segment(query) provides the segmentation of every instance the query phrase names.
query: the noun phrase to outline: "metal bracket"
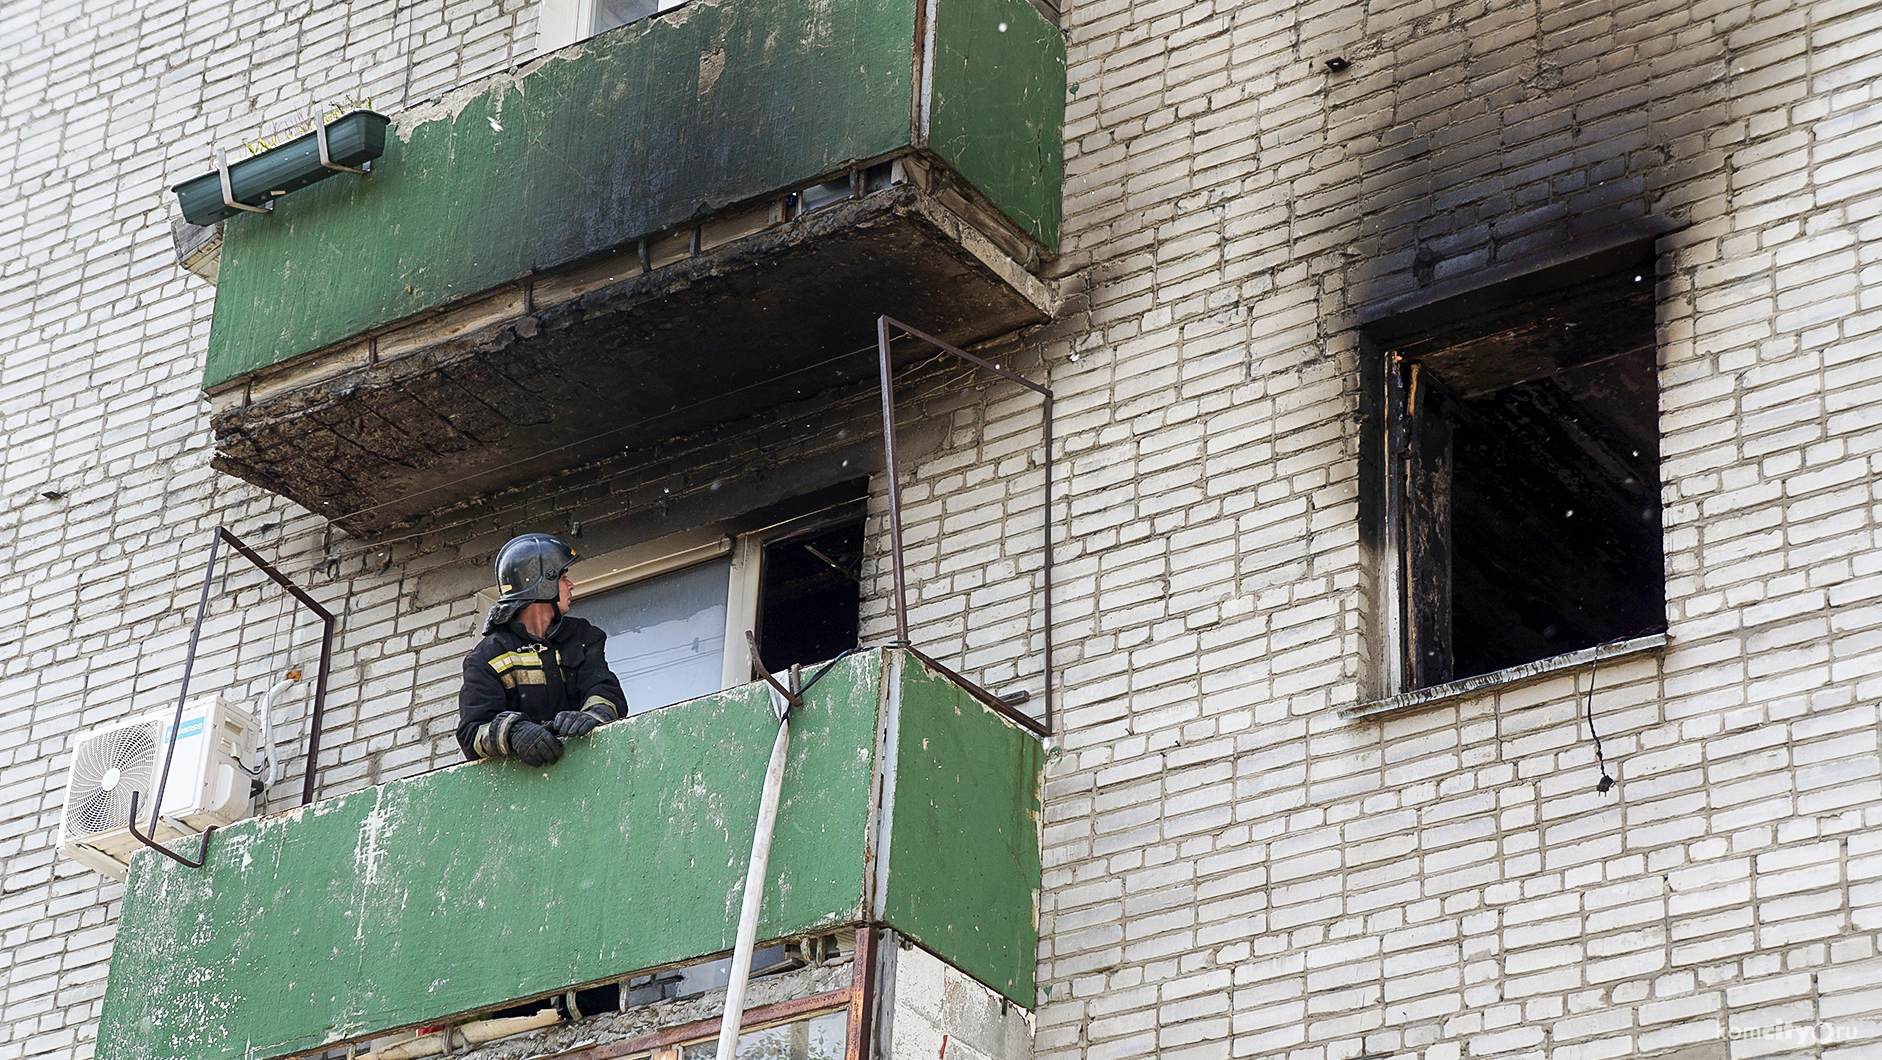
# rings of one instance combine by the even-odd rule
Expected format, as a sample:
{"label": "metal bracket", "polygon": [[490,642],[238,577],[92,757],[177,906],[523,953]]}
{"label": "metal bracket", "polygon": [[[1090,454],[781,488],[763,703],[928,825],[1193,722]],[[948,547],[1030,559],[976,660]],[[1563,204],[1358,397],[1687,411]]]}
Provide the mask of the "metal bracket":
{"label": "metal bracket", "polygon": [[[786,717],[791,709],[803,706],[801,696],[795,691],[788,689],[771,674],[761,661],[753,632],[748,629],[745,634],[750,652],[752,674],[768,683],[776,694],[774,698],[774,708],[781,722]],[[794,666],[793,683],[794,687],[798,683]]]}
{"label": "metal bracket", "polygon": [[231,179],[225,149],[217,149],[217,168],[219,175],[223,202],[225,206],[244,211],[259,213],[268,213],[272,211],[274,204],[271,200],[259,207],[250,205],[236,201],[233,196]]}
{"label": "metal bracket", "polygon": [[369,160],[361,167],[352,167],[339,164],[332,161],[327,135],[327,125],[324,113],[316,115],[316,133],[320,164],[327,169],[364,175],[370,172],[371,164]]}
{"label": "metal bracket", "polygon": [[[136,820],[139,793],[133,790],[131,794],[128,827],[132,835],[144,845],[190,868],[201,868],[206,861],[206,852],[210,835],[217,830],[216,826],[210,826],[202,834],[196,861],[192,861],[180,855],[138,830]],[[153,814],[153,821],[158,818]],[[153,823],[153,834],[156,827]]]}

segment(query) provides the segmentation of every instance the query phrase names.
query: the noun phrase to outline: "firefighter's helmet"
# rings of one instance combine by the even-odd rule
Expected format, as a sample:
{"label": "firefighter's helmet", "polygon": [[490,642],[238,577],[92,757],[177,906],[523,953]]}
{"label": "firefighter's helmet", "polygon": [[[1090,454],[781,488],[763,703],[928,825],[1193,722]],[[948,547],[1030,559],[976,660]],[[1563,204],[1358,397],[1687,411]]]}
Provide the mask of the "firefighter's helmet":
{"label": "firefighter's helmet", "polygon": [[505,603],[516,602],[555,601],[559,595],[559,578],[580,557],[572,545],[552,534],[530,533],[513,538],[499,551],[495,564],[499,601]]}
{"label": "firefighter's helmet", "polygon": [[525,607],[534,602],[554,602],[559,600],[559,580],[569,567],[580,558],[575,548],[561,538],[546,533],[530,533],[511,539],[498,553],[495,564],[499,602],[486,619],[485,632],[507,623]]}

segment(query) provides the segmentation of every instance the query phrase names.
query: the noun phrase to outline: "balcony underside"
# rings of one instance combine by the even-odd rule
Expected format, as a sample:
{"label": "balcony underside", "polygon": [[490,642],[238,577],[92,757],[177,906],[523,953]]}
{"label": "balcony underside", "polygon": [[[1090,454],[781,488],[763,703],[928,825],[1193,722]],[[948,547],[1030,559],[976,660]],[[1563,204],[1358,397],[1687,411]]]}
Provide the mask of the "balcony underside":
{"label": "balcony underside", "polygon": [[555,471],[740,418],[876,374],[874,318],[885,313],[964,346],[1048,319],[1046,287],[940,202],[913,185],[900,185],[645,271],[647,261],[638,246],[478,296],[446,309],[291,361],[216,391],[216,468],[292,499],[357,535],[370,537],[429,513],[531,483]]}

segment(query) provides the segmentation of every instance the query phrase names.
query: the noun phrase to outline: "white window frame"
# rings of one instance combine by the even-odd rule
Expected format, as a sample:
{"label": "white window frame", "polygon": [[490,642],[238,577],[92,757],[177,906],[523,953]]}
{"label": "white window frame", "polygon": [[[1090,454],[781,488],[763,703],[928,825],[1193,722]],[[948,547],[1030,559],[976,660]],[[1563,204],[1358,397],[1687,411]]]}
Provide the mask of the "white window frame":
{"label": "white window frame", "polygon": [[[583,559],[569,569],[574,601],[730,555],[725,635],[720,690],[749,683],[752,665],[746,631],[755,629],[762,583],[764,548],[772,541],[831,520],[833,514],[856,501],[844,501],[759,527],[732,533],[722,524],[671,535]],[[489,587],[478,594],[486,609],[497,604],[497,590]]]}
{"label": "white window frame", "polygon": [[[536,46],[538,54],[547,53],[593,36],[594,0],[542,0],[539,7]],[[666,11],[678,6],[687,0],[659,0],[657,11]]]}

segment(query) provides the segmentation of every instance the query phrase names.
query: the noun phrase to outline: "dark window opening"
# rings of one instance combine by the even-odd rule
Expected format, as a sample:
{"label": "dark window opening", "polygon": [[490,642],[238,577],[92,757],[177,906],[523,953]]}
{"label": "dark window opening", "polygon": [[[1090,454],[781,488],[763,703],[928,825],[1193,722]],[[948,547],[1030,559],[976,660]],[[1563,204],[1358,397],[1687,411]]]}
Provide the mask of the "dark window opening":
{"label": "dark window opening", "polygon": [[1423,688],[1665,629],[1652,264],[1649,258],[1596,276],[1568,273],[1570,284],[1542,291],[1499,292],[1466,304],[1478,312],[1393,342],[1387,357],[1386,513],[1397,554],[1404,689]]}
{"label": "dark window opening", "polygon": [[767,542],[764,547],[756,634],[764,663],[775,670],[823,662],[857,646],[859,634],[860,579],[864,547],[864,530],[861,518],[853,519]]}

